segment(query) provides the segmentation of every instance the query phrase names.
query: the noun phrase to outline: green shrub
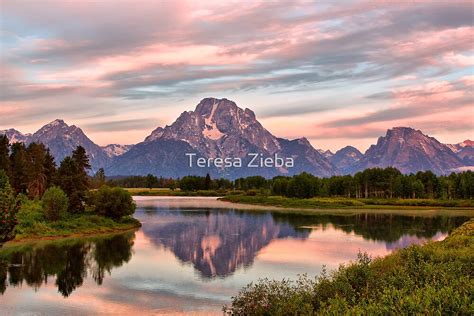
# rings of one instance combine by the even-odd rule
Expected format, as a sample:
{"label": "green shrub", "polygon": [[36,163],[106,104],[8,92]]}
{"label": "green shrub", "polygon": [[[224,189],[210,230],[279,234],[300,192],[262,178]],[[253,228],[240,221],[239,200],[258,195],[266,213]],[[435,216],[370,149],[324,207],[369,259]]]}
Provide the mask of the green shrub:
{"label": "green shrub", "polygon": [[63,191],[58,187],[53,186],[46,191],[43,196],[42,201],[42,205],[44,212],[45,218],[49,220],[56,221],[64,217],[67,211],[68,205],[68,200],[67,196],[64,191]]}
{"label": "green shrub", "polygon": [[127,191],[121,188],[115,187],[116,188],[111,188],[107,186],[102,186],[98,191],[94,192],[92,199],[93,206],[92,204],[93,209],[97,214],[105,216],[116,220],[121,218],[124,216],[132,215],[134,213],[136,206],[132,198],[131,194]]}
{"label": "green shrub", "polygon": [[365,255],[359,255],[358,260],[351,264],[342,266],[336,271],[328,275],[325,271],[316,279],[311,279],[305,276],[296,281],[285,280],[281,281],[263,280],[247,286],[233,299],[231,307],[224,307],[224,311],[233,315],[393,315],[473,315],[474,272],[473,268],[474,256],[474,220],[470,220],[443,241],[430,243],[424,246],[410,246],[385,257],[372,260]]}

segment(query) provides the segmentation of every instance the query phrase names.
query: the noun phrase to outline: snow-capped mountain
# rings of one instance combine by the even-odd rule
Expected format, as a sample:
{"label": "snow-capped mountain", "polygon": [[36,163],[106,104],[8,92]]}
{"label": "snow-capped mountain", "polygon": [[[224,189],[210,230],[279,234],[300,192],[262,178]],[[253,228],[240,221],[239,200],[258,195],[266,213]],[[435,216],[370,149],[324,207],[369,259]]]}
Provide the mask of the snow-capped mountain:
{"label": "snow-capped mountain", "polygon": [[[269,177],[281,174],[288,175],[305,171],[321,176],[328,176],[336,173],[330,162],[311,146],[307,140],[300,140],[290,141],[276,138],[258,122],[254,113],[249,109],[241,109],[232,101],[225,99],[205,98],[199,103],[194,111],[183,112],[174,123],[163,128],[157,128],[141,143],[134,146],[130,151],[115,159],[113,163],[107,171],[112,175],[153,173],[165,176],[179,176],[191,174],[205,174],[209,172],[215,176],[224,176],[233,178],[251,175],[260,175]],[[190,168],[185,153],[195,153],[196,157],[213,158],[224,158],[229,157],[243,159],[242,168]],[[256,153],[265,158],[276,154],[283,158],[288,157],[295,159],[295,168],[246,168],[247,163],[251,159],[248,153]]]}
{"label": "snow-capped mountain", "polygon": [[333,154],[330,158],[331,163],[336,167],[339,173],[343,175],[348,174],[352,174],[355,170],[360,161],[363,157],[363,154],[359,150],[351,146],[347,146],[337,151],[334,155]]}
{"label": "snow-capped mountain", "polygon": [[404,173],[413,173],[419,171],[430,170],[438,174],[444,174],[463,166],[462,161],[453,153],[451,149],[434,138],[423,134],[421,131],[406,127],[396,127],[388,130],[385,137],[380,137],[376,145],[372,145],[365,153],[357,167],[358,170],[375,167],[385,167],[392,166]]}
{"label": "snow-capped mountain", "polygon": [[11,129],[4,130],[0,130],[0,135],[6,135],[9,140],[9,142],[10,144],[18,142],[22,143],[26,142],[31,135],[32,134],[24,134],[20,132],[15,129],[11,128]]}
{"label": "snow-capped mountain", "polygon": [[448,144],[447,146],[462,160],[465,165],[470,166],[474,166],[474,141],[468,140],[466,140],[462,142],[457,144]]}
{"label": "snow-capped mountain", "polygon": [[[182,177],[188,175],[205,175],[209,173],[214,177],[236,178],[257,175],[268,177],[279,175],[290,175],[306,172],[322,177],[338,174],[350,174],[367,168],[393,166],[406,173],[428,170],[441,174],[472,169],[474,165],[474,141],[467,140],[459,144],[445,145],[417,130],[406,127],[398,127],[391,129],[362,155],[355,147],[348,146],[334,153],[315,149],[305,137],[291,140],[276,137],[264,128],[250,109],[242,109],[233,102],[226,99],[205,98],[196,107],[194,111],[183,112],[174,123],[168,126],[155,128],[144,141],[135,145],[126,145],[112,144],[100,147],[88,138],[80,128],[68,125],[62,120],[56,120],[44,126],[32,135],[22,133],[14,129],[0,130],[0,134],[6,134],[11,142],[39,142],[48,146],[58,164],[79,145],[83,146],[88,154],[94,171],[105,167],[107,175],[145,175],[149,173],[160,176],[171,177]],[[194,162],[199,158],[242,158],[242,168],[228,168],[211,165],[204,167],[189,166],[189,158],[185,153],[195,153]],[[249,153],[256,153],[263,159],[277,156],[285,159],[291,157],[294,161],[294,167],[280,166],[253,168],[245,167],[250,160]]]}
{"label": "snow-capped mountain", "polygon": [[82,130],[74,125],[69,126],[62,119],[57,119],[41,128],[30,137],[28,138],[27,143],[35,142],[42,143],[50,149],[51,153],[55,158],[56,163],[59,164],[66,156],[70,155],[75,148],[80,145],[84,147],[88,155],[93,171],[105,166],[110,162],[110,159],[104,150],[99,146],[93,142],[86,136]]}
{"label": "snow-capped mountain", "polygon": [[113,144],[109,144],[109,145],[101,147],[104,150],[108,157],[114,157],[122,155],[128,151],[134,145],[127,145]]}

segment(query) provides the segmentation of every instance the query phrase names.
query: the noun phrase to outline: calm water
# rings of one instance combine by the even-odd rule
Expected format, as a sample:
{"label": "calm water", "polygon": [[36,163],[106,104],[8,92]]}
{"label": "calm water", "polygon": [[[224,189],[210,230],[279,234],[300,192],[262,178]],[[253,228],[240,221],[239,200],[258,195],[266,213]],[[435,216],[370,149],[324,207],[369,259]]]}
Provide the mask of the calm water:
{"label": "calm water", "polygon": [[135,216],[144,224],[137,232],[99,238],[47,242],[0,250],[0,281],[0,314],[34,313],[52,315],[97,314],[164,314],[168,313],[219,314],[222,306],[246,284],[264,277],[277,279],[294,278],[299,274],[317,275],[324,265],[333,270],[340,264],[355,259],[359,250],[375,256],[383,256],[398,248],[418,243],[445,238],[448,232],[466,221],[468,217],[422,217],[387,215],[284,215],[267,211],[236,210],[232,205],[207,198],[190,199],[174,198],[137,198],[138,209]]}

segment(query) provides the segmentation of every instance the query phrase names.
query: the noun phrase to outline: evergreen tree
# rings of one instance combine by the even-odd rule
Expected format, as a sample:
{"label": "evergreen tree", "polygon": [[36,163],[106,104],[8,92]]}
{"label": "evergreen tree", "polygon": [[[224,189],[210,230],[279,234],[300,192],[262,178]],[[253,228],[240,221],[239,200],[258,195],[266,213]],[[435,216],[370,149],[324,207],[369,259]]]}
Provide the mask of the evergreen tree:
{"label": "evergreen tree", "polygon": [[146,187],[149,189],[153,189],[151,188],[157,187],[158,183],[158,181],[157,177],[151,174],[148,174],[146,177],[145,181]]}
{"label": "evergreen tree", "polygon": [[95,173],[94,178],[94,186],[97,188],[99,188],[106,184],[106,179],[105,172],[103,168],[101,168]]}
{"label": "evergreen tree", "polygon": [[69,201],[68,208],[68,212],[73,213],[79,213],[84,211],[84,205],[86,194],[88,189],[85,185],[82,172],[84,172],[84,170],[81,171],[76,163],[72,157],[66,157],[61,163],[57,173],[57,182],[61,189],[67,194]]}
{"label": "evergreen tree", "polygon": [[46,149],[44,167],[47,180],[47,188],[52,187],[56,178],[56,172],[57,172],[56,168],[56,164],[54,158],[51,154],[49,149]]}
{"label": "evergreen tree", "polygon": [[204,183],[204,188],[205,190],[209,190],[211,186],[211,180],[210,175],[211,174],[207,173]]}
{"label": "evergreen tree", "polygon": [[41,197],[46,189],[48,181],[45,165],[46,165],[46,150],[43,144],[32,143],[27,147],[28,159],[27,167],[28,183],[28,195],[32,198]]}
{"label": "evergreen tree", "polygon": [[10,181],[14,189],[18,193],[27,193],[28,183],[27,167],[28,161],[28,157],[26,149],[24,143],[14,143],[11,147],[11,153],[10,157],[11,165],[11,176]]}
{"label": "evergreen tree", "polygon": [[0,135],[0,170],[3,169],[8,177],[11,177],[11,165],[9,156],[10,150],[10,146],[9,141],[6,135]]}

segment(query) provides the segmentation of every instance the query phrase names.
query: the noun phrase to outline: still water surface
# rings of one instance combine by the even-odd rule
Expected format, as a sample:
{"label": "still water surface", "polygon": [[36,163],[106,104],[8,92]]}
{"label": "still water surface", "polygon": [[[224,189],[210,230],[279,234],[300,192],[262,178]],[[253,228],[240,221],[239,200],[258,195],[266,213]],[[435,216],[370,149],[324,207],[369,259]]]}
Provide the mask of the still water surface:
{"label": "still water surface", "polygon": [[45,242],[0,250],[0,258],[4,261],[0,266],[0,314],[34,313],[48,315],[103,314],[175,314],[179,313],[204,314],[219,314],[223,305],[245,285],[264,277],[275,279],[294,278],[299,274],[318,275],[324,266],[334,270],[340,264],[355,259],[359,251],[375,256],[384,256],[395,249],[432,240],[442,240],[450,230],[462,224],[468,217],[431,216],[427,217],[383,214],[351,214],[291,215],[266,211],[251,211],[237,208],[233,205],[210,198],[170,198],[136,197],[138,209],[134,216],[142,222],[142,228],[137,231],[105,237]]}

